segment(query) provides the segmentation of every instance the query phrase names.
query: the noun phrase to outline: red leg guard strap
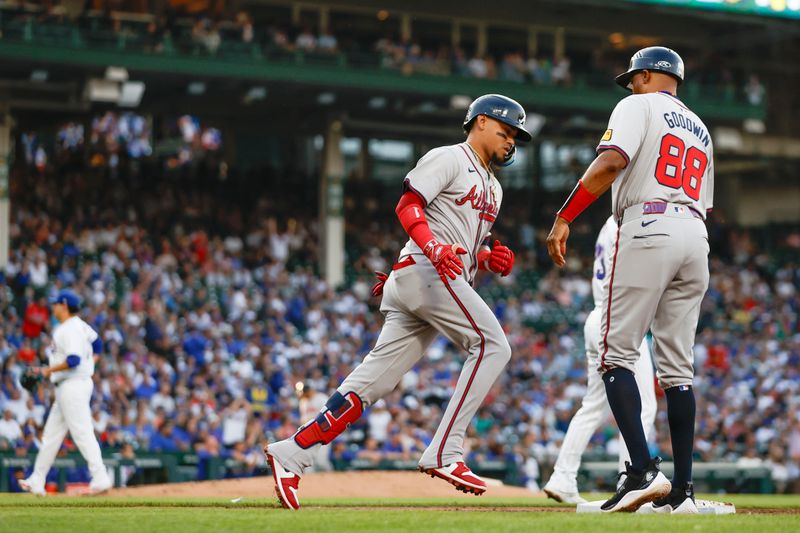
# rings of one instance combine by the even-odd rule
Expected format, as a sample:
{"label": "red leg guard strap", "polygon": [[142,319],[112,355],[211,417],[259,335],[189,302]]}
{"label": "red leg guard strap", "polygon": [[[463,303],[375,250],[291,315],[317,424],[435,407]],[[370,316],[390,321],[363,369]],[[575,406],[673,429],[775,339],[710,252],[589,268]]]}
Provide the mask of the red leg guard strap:
{"label": "red leg guard strap", "polygon": [[345,396],[336,391],[326,403],[326,409],[313,420],[301,428],[296,434],[294,438],[297,444],[305,449],[319,443],[328,444],[360,417],[363,412],[363,404],[359,396],[353,392],[348,392]]}

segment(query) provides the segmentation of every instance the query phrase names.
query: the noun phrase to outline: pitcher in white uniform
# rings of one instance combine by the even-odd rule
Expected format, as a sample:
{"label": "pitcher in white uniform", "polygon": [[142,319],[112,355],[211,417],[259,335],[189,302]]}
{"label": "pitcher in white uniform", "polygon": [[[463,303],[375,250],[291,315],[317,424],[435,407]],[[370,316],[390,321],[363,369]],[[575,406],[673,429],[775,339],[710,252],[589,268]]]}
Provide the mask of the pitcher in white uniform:
{"label": "pitcher in white uniform", "polygon": [[[582,456],[592,436],[600,424],[610,413],[603,382],[597,370],[599,365],[600,335],[603,296],[608,286],[617,230],[617,225],[612,215],[607,220],[598,235],[595,247],[595,256],[592,280],[592,292],[595,306],[585,321],[584,334],[588,371],[588,384],[581,406],[570,422],[556,461],[553,474],[542,490],[550,497],[562,503],[585,503],[578,493],[577,476]],[[647,340],[643,339],[639,349],[640,356],[635,365],[635,375],[642,401],[641,420],[650,441],[654,432],[654,422],[657,408],[655,394],[653,366],[651,354]],[[626,462],[631,460],[623,443],[620,447],[619,460],[619,471],[624,472]]]}
{"label": "pitcher in white uniform", "polygon": [[46,477],[67,433],[69,433],[88,465],[91,476],[90,493],[99,494],[110,490],[112,483],[102,459],[99,444],[94,433],[90,403],[93,389],[94,355],[101,352],[102,344],[96,332],[77,315],[80,305],[80,298],[71,290],[61,290],[51,302],[53,315],[60,323],[55,329],[52,336],[52,344],[47,350],[49,366],[41,369],[42,374],[52,382],[55,388],[55,399],[44,427],[41,447],[35,461],[33,472],[27,479],[20,481],[20,485],[24,490],[44,497]]}
{"label": "pitcher in white uniform", "polygon": [[443,334],[468,354],[452,397],[432,441],[418,462],[421,472],[444,479],[466,493],[483,494],[487,484],[465,465],[463,444],[467,427],[489,390],[511,357],[511,348],[494,313],[472,287],[473,277],[479,268],[505,276],[511,273],[515,255],[497,240],[490,246],[484,245],[502,203],[502,189],[494,174],[494,166],[512,163],[516,141],[529,141],[531,136],[524,128],[525,110],[515,101],[500,95],[485,95],[472,102],[463,125],[468,137],[465,143],[437,148],[427,153],[405,179],[405,191],[394,211],[410,238],[389,275],[381,274],[372,294],[382,295],[381,310],[386,319],[375,347],[332,395],[321,413],[298,430],[293,437],[270,445],[264,450],[273,472],[276,493],[284,508],[299,509],[297,493],[301,473],[313,464],[317,448],[330,442],[363,414],[363,409],[392,391],[402,378],[421,358],[436,335]]}
{"label": "pitcher in white uniform", "polygon": [[[599,364],[611,408],[631,457],[626,479],[614,496],[601,506],[602,512],[633,511],[652,501],[658,512],[697,513],[691,480],[695,411],[695,401],[692,386],[694,372],[692,352],[702,299],[708,286],[708,236],[704,221],[713,204],[713,146],[707,127],[676,95],[684,74],[683,61],[677,53],[664,47],[648,47],[634,54],[628,70],[615,80],[634,93],[618,103],[597,149],[598,155],[559,212],[547,241],[549,255],[557,265],[563,266],[570,224],[587,206],[611,186],[614,216],[619,224],[608,290],[604,297],[601,327],[602,340]],[[675,470],[671,483],[659,470],[660,458],[650,458],[641,418],[641,402],[634,374],[639,345],[649,327],[654,338],[653,351],[659,382],[665,391]]]}

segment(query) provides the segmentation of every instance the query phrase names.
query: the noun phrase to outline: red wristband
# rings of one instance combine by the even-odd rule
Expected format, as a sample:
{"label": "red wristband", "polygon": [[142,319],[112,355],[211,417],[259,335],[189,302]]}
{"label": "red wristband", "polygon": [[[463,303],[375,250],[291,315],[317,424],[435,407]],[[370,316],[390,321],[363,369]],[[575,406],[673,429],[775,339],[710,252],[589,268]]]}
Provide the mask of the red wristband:
{"label": "red wristband", "polygon": [[481,249],[477,255],[477,261],[479,270],[483,270],[490,271],[489,264],[489,260],[491,256],[491,251],[487,249]]}
{"label": "red wristband", "polygon": [[591,204],[599,198],[590,192],[584,187],[583,182],[579,180],[575,188],[570,195],[565,203],[557,214],[566,220],[571,223],[579,215]]}

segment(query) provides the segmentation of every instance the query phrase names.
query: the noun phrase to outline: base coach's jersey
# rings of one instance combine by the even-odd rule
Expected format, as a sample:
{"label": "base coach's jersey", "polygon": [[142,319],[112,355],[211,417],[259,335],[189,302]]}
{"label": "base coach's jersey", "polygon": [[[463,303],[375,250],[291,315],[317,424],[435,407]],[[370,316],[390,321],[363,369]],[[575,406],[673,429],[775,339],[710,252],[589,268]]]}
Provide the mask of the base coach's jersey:
{"label": "base coach's jersey", "polygon": [[608,127],[597,148],[598,153],[605,150],[615,150],[625,158],[627,166],[612,184],[613,213],[620,219],[626,208],[644,202],[657,201],[688,205],[704,218],[713,205],[713,148],[710,134],[703,122],[676,97],[664,92],[628,96],[618,103],[611,116]]}
{"label": "base coach's jersey", "polygon": [[[476,256],[483,241],[487,237],[499,211],[502,200],[502,189],[497,179],[481,165],[479,159],[466,142],[456,145],[435,148],[422,157],[405,178],[405,187],[419,195],[425,203],[424,212],[433,236],[441,243],[462,245],[469,253],[460,257],[464,264],[464,277],[470,283],[477,269]],[[400,253],[400,258],[413,254],[422,254],[421,250],[410,238]]]}

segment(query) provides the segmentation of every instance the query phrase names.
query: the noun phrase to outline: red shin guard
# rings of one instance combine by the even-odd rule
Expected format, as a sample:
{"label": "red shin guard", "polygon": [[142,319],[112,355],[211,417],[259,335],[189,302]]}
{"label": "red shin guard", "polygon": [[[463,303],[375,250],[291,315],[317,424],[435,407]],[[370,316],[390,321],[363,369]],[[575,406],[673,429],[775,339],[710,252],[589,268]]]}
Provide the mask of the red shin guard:
{"label": "red shin guard", "polygon": [[294,438],[297,444],[305,449],[319,443],[326,444],[330,443],[352,423],[357,420],[363,412],[363,404],[359,396],[354,392],[349,392],[344,395],[336,391],[326,403],[326,409],[313,420],[301,428],[296,434]]}

